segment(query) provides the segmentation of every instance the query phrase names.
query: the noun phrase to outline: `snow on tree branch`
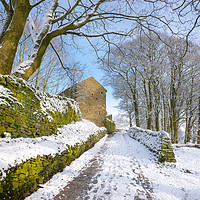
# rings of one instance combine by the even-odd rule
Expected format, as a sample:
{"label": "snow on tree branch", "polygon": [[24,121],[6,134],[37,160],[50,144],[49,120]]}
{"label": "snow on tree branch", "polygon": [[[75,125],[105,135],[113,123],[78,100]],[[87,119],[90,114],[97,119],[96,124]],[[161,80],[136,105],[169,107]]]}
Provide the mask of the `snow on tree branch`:
{"label": "snow on tree branch", "polygon": [[[58,5],[58,0],[54,0],[46,15],[42,28],[37,38],[35,38],[33,30],[31,34],[35,41],[34,43],[34,47],[33,52],[29,59],[20,64],[18,67],[17,66],[13,72],[15,74],[25,74],[25,71],[29,69],[33,63],[35,58],[37,57],[38,50],[40,47],[42,41],[44,37],[45,37],[49,30],[51,24],[53,20],[53,14],[56,9]],[[31,25],[32,27],[33,25],[33,21],[30,16],[29,18]]]}

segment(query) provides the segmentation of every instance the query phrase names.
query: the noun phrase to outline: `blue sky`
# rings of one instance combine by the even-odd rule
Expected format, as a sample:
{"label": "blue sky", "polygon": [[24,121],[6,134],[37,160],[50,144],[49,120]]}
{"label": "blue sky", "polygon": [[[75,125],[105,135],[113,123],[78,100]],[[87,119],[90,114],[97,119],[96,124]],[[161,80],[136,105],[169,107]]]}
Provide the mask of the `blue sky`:
{"label": "blue sky", "polygon": [[86,78],[93,76],[100,84],[104,86],[107,91],[106,99],[107,109],[108,114],[116,114],[118,113],[118,109],[116,107],[118,104],[118,100],[114,99],[112,94],[113,92],[113,90],[111,86],[107,86],[103,84],[103,80],[102,79],[104,74],[103,71],[98,68],[99,66],[96,62],[96,56],[93,50],[90,46],[88,46],[83,49],[86,50],[81,52],[83,53],[78,53],[78,56],[77,61],[79,61],[81,65],[85,66],[87,71],[85,77]]}

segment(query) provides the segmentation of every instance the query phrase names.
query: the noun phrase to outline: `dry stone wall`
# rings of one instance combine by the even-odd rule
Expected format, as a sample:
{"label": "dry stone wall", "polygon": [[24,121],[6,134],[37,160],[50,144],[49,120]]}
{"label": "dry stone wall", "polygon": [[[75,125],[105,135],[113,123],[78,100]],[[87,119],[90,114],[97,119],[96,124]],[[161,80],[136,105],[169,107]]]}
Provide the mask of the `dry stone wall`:
{"label": "dry stone wall", "polygon": [[81,117],[79,108],[75,101],[71,99],[64,97],[38,92],[30,85],[24,80],[19,78],[6,75],[0,75],[0,137],[4,137],[6,135],[3,133],[9,133],[12,138],[21,137],[35,137],[47,135],[56,134],[58,126],[80,120]]}
{"label": "dry stone wall", "polygon": [[173,151],[173,148],[171,144],[171,140],[168,134],[164,131],[160,131],[156,132],[156,131],[147,130],[136,127],[133,127],[129,129],[129,136],[135,139],[147,147],[150,151],[154,153],[154,154],[158,159],[159,162],[166,162],[164,161],[171,162],[176,162],[175,155]]}
{"label": "dry stone wall", "polygon": [[66,150],[65,150],[59,154],[58,153],[54,156],[50,155],[39,156],[39,155],[35,158],[30,159],[20,164],[10,168],[3,173],[5,173],[4,178],[2,173],[0,170],[0,199],[3,200],[11,199],[14,200],[24,199],[24,197],[28,195],[32,192],[38,189],[38,185],[44,183],[48,180],[55,174],[62,170],[65,166],[70,164],[73,160],[77,158],[84,152],[94,146],[94,144],[100,140],[101,138],[105,136],[106,132],[102,130],[97,133],[90,136],[86,142],[77,143],[73,146],[67,145]]}
{"label": "dry stone wall", "polygon": [[106,115],[105,124],[106,129],[107,127],[107,132],[110,133],[112,133],[116,131],[116,127],[115,123],[112,119],[112,115],[108,115],[107,117]]}
{"label": "dry stone wall", "polygon": [[[45,93],[38,92],[24,80],[19,78],[6,75],[0,75],[0,137],[4,137],[9,135],[13,138],[22,137],[37,137],[46,135],[57,134],[57,127],[76,121],[80,120],[81,118],[79,107],[74,100],[64,97],[52,95]],[[106,130],[103,130],[90,136],[86,142],[81,141],[73,146],[67,145],[65,150],[55,155],[50,155],[38,156],[22,162],[21,164],[16,163],[16,166],[11,167],[4,171],[0,170],[0,199],[11,199],[15,200],[22,199],[33,191],[37,189],[39,184],[43,183],[50,179],[54,174],[62,170],[67,165],[82,154],[82,153],[90,148],[106,134]]]}

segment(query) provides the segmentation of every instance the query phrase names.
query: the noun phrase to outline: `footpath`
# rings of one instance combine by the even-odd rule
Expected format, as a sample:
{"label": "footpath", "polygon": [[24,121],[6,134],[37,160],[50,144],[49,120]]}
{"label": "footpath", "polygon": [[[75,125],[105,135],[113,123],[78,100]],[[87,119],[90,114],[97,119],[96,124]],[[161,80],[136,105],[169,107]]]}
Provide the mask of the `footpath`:
{"label": "footpath", "polygon": [[25,199],[28,200],[76,200],[74,199],[83,200],[170,200],[178,200],[182,199],[189,200],[199,200],[200,192],[200,170],[199,166],[200,160],[200,149],[187,147],[177,148],[174,145],[174,150],[177,162],[175,163],[166,163],[161,164],[146,147],[129,136],[128,133],[115,133],[115,134],[102,138],[93,148],[87,151],[74,161],[61,172],[55,175],[37,191]]}
{"label": "footpath", "polygon": [[87,167],[83,170],[81,174],[68,184],[54,199],[57,200],[70,200],[81,199],[79,200],[88,199],[96,199],[100,200],[105,199],[142,199],[140,198],[148,199],[152,199],[152,195],[153,191],[151,184],[147,178],[143,175],[140,164],[134,156],[135,149],[135,145],[132,144],[132,141],[126,133],[117,133],[109,136],[100,150],[89,163]]}

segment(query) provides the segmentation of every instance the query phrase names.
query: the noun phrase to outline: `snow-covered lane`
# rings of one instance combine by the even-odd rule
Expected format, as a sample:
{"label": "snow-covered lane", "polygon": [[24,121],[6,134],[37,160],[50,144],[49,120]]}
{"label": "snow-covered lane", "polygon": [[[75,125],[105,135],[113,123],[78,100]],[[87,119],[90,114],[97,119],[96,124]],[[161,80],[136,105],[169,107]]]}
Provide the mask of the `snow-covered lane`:
{"label": "snow-covered lane", "polygon": [[[94,179],[96,179],[95,184],[91,184],[90,187],[91,188],[88,192],[88,195],[89,199],[111,199],[115,200],[130,199],[152,199],[153,195],[152,186],[147,177],[143,175],[140,164],[136,158],[134,154],[141,153],[141,159],[148,160],[152,158],[153,159],[148,150],[146,149],[137,142],[129,137],[129,135],[125,133],[119,133],[108,139],[105,143],[105,150],[101,153],[102,160],[102,164],[100,172],[95,175]],[[142,147],[142,153],[140,151]]]}
{"label": "snow-covered lane", "polygon": [[198,165],[200,162],[200,149],[190,148],[176,148],[175,151],[177,162],[176,164],[171,164],[167,163],[163,164],[158,163],[156,158],[141,144],[133,139],[126,133],[117,133],[112,136],[105,137],[92,148],[75,161],[62,172],[56,175],[48,182],[42,186],[39,190],[26,199],[36,200],[40,199],[59,200],[57,199],[69,200],[77,199],[104,200],[127,200],[140,199],[147,200],[151,199],[156,200],[199,200],[200,194],[200,169]]}

